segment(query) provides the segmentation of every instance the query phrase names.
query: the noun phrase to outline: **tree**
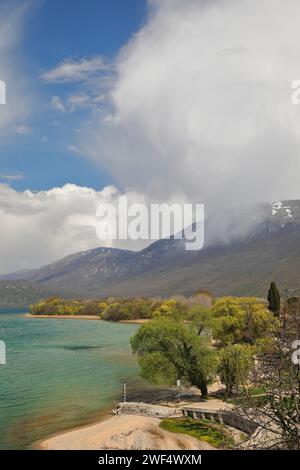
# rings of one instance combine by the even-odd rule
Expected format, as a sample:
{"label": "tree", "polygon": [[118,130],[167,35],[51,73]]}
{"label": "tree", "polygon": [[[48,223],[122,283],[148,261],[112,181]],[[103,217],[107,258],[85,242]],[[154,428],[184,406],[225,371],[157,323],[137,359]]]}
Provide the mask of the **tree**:
{"label": "tree", "polygon": [[226,387],[226,391],[229,397],[233,394],[234,390],[238,390],[240,386],[244,386],[249,378],[250,371],[253,365],[254,359],[254,350],[252,346],[235,344],[236,345],[230,345],[220,350],[219,355],[219,373],[221,381]]}
{"label": "tree", "polygon": [[193,296],[188,299],[188,304],[193,305],[198,304],[208,308],[212,306],[213,302],[213,298],[212,294],[209,290],[203,289],[199,289]]}
{"label": "tree", "polygon": [[126,320],[130,319],[130,315],[128,305],[124,303],[119,302],[115,302],[110,304],[106,307],[106,308],[103,314],[103,319],[111,321],[115,321]]}
{"label": "tree", "polygon": [[185,315],[187,311],[187,307],[185,304],[178,301],[174,299],[168,299],[158,303],[152,313],[152,317],[165,316]]}
{"label": "tree", "polygon": [[207,385],[213,378],[216,367],[216,352],[209,348],[207,338],[201,336],[193,323],[185,323],[183,318],[161,317],[152,320],[140,328],[131,340],[132,350],[138,357],[142,377],[143,377],[155,383],[169,383],[174,384],[177,378],[188,384],[196,387],[200,390],[203,397],[207,398]]}
{"label": "tree", "polygon": [[272,311],[275,316],[279,317],[280,311],[280,302],[281,304],[280,298],[280,294],[278,289],[274,281],[270,283],[270,287],[268,293],[268,299],[269,305],[268,307],[270,311]]}
{"label": "tree", "polygon": [[241,343],[254,344],[259,339],[271,337],[279,326],[279,321],[274,316],[266,307],[262,301],[253,297],[223,297],[216,301],[212,309],[215,320],[214,335],[215,339],[219,341],[221,345],[225,346],[229,344]]}
{"label": "tree", "polygon": [[295,338],[300,338],[300,297],[294,296],[286,299],[282,312],[282,318],[285,329],[290,329],[293,333]]}

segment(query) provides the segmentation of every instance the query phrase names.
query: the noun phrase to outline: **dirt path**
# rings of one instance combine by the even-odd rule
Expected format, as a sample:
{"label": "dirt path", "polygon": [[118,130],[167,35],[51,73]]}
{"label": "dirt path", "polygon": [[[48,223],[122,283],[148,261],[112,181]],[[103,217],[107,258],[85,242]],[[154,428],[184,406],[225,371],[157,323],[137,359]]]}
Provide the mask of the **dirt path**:
{"label": "dirt path", "polygon": [[196,402],[192,402],[185,405],[182,407],[191,408],[202,409],[215,411],[222,410],[229,410],[233,408],[233,405],[229,403],[223,401],[219,399],[208,399],[210,400]]}

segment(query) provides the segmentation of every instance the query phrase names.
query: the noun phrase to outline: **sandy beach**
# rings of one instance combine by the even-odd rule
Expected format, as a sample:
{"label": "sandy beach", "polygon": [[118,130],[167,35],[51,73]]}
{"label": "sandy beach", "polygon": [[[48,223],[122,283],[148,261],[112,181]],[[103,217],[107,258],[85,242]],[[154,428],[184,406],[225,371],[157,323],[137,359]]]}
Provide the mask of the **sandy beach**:
{"label": "sandy beach", "polygon": [[[24,314],[21,314],[21,316],[29,318],[45,318],[60,319],[64,319],[93,320],[97,320],[104,321],[99,316],[93,315],[40,315],[35,315],[28,313]],[[148,319],[137,319],[133,320],[123,320],[115,322],[114,323],[136,324],[143,324],[149,321]]]}
{"label": "sandy beach", "polygon": [[111,417],[104,421],[98,423],[60,434],[43,441],[39,445],[39,449],[46,450],[148,450],[152,449],[157,450],[217,450],[209,444],[187,435],[183,434],[172,433],[159,428],[160,419],[157,418],[123,414]]}
{"label": "sandy beach", "polygon": [[121,320],[116,323],[133,324],[144,324],[150,321],[148,320],[150,319],[134,319],[130,320]]}
{"label": "sandy beach", "polygon": [[70,319],[89,320],[101,320],[100,317],[93,315],[47,315],[35,315],[28,313],[21,315],[28,318],[45,318],[64,319]]}

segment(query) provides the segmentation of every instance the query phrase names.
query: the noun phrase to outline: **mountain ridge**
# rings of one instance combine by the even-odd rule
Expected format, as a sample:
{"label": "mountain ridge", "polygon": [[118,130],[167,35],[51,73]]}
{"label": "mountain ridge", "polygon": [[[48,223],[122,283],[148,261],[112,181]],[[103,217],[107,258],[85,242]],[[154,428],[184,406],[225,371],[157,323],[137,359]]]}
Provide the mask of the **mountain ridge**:
{"label": "mountain ridge", "polygon": [[156,241],[140,251],[134,251],[101,247],[73,254],[39,268],[0,276],[0,280],[7,281],[26,280],[50,292],[69,297],[132,296],[136,295],[155,296],[170,296],[176,294],[189,295],[201,288],[208,289],[215,295],[264,295],[269,284],[273,279],[277,282],[285,295],[300,293],[300,200],[289,200],[265,204],[233,214],[231,223],[218,224],[225,229],[217,234],[215,221],[208,221],[206,232],[211,235],[211,243],[205,245],[201,251],[184,251],[184,240],[178,240],[173,237]]}

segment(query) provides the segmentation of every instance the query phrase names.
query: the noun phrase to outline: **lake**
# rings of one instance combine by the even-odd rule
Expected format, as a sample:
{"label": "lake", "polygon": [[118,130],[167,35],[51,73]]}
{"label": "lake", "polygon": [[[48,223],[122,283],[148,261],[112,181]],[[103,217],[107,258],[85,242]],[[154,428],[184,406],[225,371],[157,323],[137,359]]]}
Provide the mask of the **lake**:
{"label": "lake", "polygon": [[109,323],[103,321],[68,319],[30,319],[15,313],[0,313],[0,340],[5,341],[7,352],[7,365],[0,365],[0,449],[22,449],[31,448],[36,441],[57,432],[94,421],[102,416],[122,395],[122,385],[124,380],[128,380],[128,386],[133,390],[143,388],[143,383],[138,377],[138,367],[135,359],[131,354],[129,339],[136,331],[138,325]]}

